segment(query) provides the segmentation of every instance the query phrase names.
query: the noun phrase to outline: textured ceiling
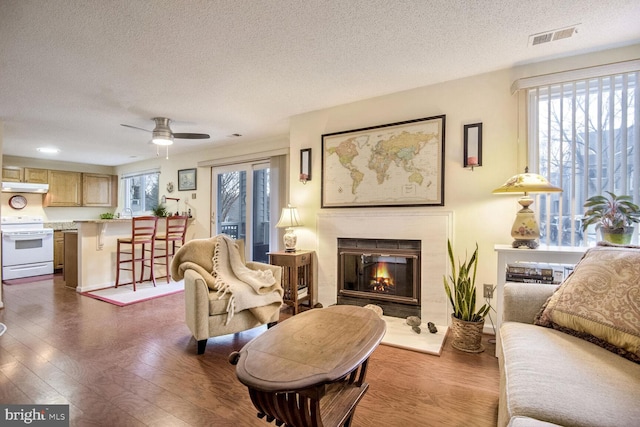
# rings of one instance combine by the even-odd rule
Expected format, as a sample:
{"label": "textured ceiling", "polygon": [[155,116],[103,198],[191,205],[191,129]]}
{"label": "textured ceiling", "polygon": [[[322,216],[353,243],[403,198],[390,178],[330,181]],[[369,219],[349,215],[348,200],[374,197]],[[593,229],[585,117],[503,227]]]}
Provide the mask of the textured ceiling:
{"label": "textured ceiling", "polygon": [[[237,143],[288,134],[288,118],[301,113],[517,65],[640,42],[640,0],[497,0],[493,1],[319,0],[179,0],[0,0],[0,118],[4,123],[4,155],[49,158],[35,151],[38,146],[53,146],[62,149],[56,160],[115,166],[156,156],[154,147],[148,144],[150,134],[119,126],[123,123],[153,129],[152,116],[172,117],[172,131],[210,133],[210,140],[176,140],[169,153],[187,152],[214,144]],[[580,22],[580,32],[573,38],[528,48],[528,35],[572,25]],[[244,136],[232,140],[227,136],[235,132]]]}

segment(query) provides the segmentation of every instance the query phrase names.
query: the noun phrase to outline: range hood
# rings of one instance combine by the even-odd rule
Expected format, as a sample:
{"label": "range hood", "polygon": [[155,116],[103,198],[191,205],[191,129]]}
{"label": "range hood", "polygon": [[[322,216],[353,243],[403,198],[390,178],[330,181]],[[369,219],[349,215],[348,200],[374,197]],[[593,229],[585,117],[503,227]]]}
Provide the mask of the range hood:
{"label": "range hood", "polygon": [[2,182],[2,192],[21,193],[47,193],[49,188],[49,184],[24,183],[20,182]]}

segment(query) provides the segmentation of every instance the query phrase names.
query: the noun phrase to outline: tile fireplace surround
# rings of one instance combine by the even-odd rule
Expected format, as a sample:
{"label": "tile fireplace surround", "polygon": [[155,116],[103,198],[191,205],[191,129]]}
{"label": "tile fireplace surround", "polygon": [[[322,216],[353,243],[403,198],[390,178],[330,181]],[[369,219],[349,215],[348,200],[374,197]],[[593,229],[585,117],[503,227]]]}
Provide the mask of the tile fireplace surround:
{"label": "tile fireplace surround", "polygon": [[354,212],[333,211],[319,213],[317,217],[318,254],[318,299],[324,306],[337,303],[338,258],[337,253],[337,238],[400,239],[421,240],[421,317],[424,323],[431,321],[437,325],[449,325],[449,311],[443,285],[443,275],[447,273],[447,240],[452,235],[453,213],[448,211],[425,212],[424,208],[419,210],[411,208],[401,209],[376,209]]}

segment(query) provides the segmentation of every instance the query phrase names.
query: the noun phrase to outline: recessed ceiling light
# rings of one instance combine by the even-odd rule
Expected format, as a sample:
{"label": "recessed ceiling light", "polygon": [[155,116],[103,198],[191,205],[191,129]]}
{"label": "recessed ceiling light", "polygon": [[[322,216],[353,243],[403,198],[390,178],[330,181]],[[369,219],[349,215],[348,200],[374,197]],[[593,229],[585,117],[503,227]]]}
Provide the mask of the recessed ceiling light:
{"label": "recessed ceiling light", "polygon": [[51,154],[56,154],[60,152],[60,150],[56,148],[46,147],[40,147],[36,149],[38,150],[37,151],[44,153]]}

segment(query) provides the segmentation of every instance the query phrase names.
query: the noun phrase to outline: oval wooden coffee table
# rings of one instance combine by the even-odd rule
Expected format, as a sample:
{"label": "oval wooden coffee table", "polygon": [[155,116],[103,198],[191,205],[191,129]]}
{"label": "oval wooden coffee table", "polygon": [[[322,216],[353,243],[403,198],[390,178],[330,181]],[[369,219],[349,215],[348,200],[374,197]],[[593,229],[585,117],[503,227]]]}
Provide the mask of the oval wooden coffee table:
{"label": "oval wooden coffee table", "polygon": [[368,358],[378,345],[384,335],[386,326],[384,320],[371,310],[356,306],[340,305],[326,308],[309,310],[284,321],[248,343],[238,352],[231,353],[229,361],[236,365],[236,373],[239,380],[248,387],[251,399],[258,412],[258,417],[295,427],[349,425],[357,404],[369,387],[365,380]]}

